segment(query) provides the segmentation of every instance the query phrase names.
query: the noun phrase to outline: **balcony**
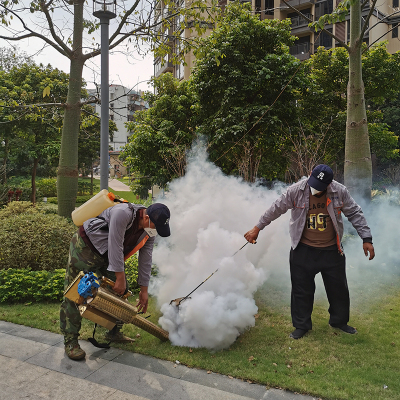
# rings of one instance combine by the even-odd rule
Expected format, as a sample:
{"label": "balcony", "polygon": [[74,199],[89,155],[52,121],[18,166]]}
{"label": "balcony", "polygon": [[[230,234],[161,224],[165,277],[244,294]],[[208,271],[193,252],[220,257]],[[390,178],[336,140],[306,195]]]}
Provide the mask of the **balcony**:
{"label": "balcony", "polygon": [[165,62],[162,66],[160,61],[156,63],[155,64],[155,76],[157,77],[164,73],[169,72],[173,73],[174,69],[174,66],[172,62]]}
{"label": "balcony", "polygon": [[[293,29],[306,26],[308,27],[309,22],[305,19],[299,15],[298,16],[292,17],[291,18],[291,28]],[[306,17],[312,20],[313,19],[313,15],[309,13],[303,13]]]}
{"label": "balcony", "polygon": [[303,42],[305,43],[300,43],[290,47],[289,52],[290,50],[290,54],[302,61],[309,58],[310,56],[310,52],[311,46],[310,42]]}
{"label": "balcony", "polygon": [[[316,0],[288,0],[287,3],[291,6],[296,8],[306,6],[310,6],[314,4],[315,4]],[[281,2],[281,7],[284,8],[288,8],[285,3]]]}

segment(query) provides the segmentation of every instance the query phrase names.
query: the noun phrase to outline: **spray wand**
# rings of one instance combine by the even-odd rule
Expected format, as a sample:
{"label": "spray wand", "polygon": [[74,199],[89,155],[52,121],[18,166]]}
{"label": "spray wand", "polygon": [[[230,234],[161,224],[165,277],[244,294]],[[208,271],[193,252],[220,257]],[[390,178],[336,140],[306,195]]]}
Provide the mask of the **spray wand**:
{"label": "spray wand", "polygon": [[[193,290],[187,295],[186,296],[182,298],[178,298],[173,300],[171,300],[170,304],[175,303],[175,305],[179,307],[180,304],[185,300],[194,292],[201,286],[210,278],[220,269],[218,268],[202,282]],[[238,252],[244,248],[249,242],[246,242],[243,246],[236,251],[231,257],[235,256]],[[251,243],[255,244],[257,243],[255,240]]]}

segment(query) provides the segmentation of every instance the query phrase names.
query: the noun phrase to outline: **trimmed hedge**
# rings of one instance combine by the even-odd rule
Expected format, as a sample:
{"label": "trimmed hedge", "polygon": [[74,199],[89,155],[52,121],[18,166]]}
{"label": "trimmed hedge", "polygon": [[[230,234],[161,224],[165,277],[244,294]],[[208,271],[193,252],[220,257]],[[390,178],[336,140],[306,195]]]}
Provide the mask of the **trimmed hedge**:
{"label": "trimmed hedge", "polygon": [[31,210],[20,213],[12,213],[4,217],[3,215],[11,210],[0,210],[0,217],[2,221],[0,228],[0,270],[4,270],[10,268],[29,268],[34,271],[44,270],[51,271],[56,269],[65,268],[68,258],[69,243],[73,234],[77,229],[75,225],[64,218],[54,214],[42,214],[35,207]]}
{"label": "trimmed hedge", "polygon": [[63,296],[64,285],[65,269],[57,269],[53,271],[32,271],[29,269],[16,269],[10,268],[5,270],[1,271],[0,278],[0,303],[15,303],[31,301],[61,301]]}

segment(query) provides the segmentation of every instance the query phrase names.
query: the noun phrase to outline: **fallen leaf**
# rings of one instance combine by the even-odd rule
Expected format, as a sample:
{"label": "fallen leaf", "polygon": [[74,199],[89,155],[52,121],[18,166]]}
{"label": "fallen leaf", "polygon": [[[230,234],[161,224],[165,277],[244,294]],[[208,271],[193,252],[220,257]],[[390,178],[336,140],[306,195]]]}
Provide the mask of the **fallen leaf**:
{"label": "fallen leaf", "polygon": [[190,348],[189,351],[191,353],[194,351]]}
{"label": "fallen leaf", "polygon": [[254,317],[256,319],[260,318],[259,317],[259,314],[255,314]]}
{"label": "fallen leaf", "polygon": [[142,336],[138,333],[137,335],[136,333],[136,337],[139,338]]}
{"label": "fallen leaf", "polygon": [[248,360],[250,361],[254,360],[254,356],[250,356]]}
{"label": "fallen leaf", "polygon": [[228,374],[228,378],[233,379],[233,377],[229,375]]}
{"label": "fallen leaf", "polygon": [[277,366],[277,363],[273,363],[274,366]]}
{"label": "fallen leaf", "polygon": [[211,374],[213,372],[211,371],[207,371],[207,374]]}
{"label": "fallen leaf", "polygon": [[291,365],[287,365],[287,368],[291,368]]}

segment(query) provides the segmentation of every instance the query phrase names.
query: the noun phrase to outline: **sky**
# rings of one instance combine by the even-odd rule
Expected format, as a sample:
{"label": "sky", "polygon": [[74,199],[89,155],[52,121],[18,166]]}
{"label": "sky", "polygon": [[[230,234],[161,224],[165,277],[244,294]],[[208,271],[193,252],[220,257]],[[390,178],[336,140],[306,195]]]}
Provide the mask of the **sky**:
{"label": "sky", "polygon": [[[109,54],[109,84],[119,84],[131,89],[152,90],[147,83],[154,73],[153,58],[151,52],[146,57],[133,52],[133,45],[130,46],[130,55],[129,59],[121,52],[127,49],[123,43]],[[50,64],[54,67],[69,73],[69,60],[50,46],[43,47],[44,41],[34,37],[22,40],[9,42],[0,38],[0,47],[16,46],[22,51],[26,52],[36,63]],[[52,14],[52,20],[58,35],[65,42],[71,37],[72,31],[71,17],[64,8],[57,9],[57,6]],[[83,77],[87,84],[87,88],[95,88],[95,83],[100,84],[101,79],[100,70],[101,55],[85,62]],[[28,12],[20,15],[27,26],[39,34],[48,35],[48,29],[42,29],[47,26],[39,14],[32,14]],[[0,34],[7,36],[19,36],[25,32],[18,18],[14,18],[9,26],[0,25]],[[84,52],[93,42],[100,43],[100,29],[90,35],[84,34]],[[92,14],[92,5],[84,8],[84,19],[98,21]],[[111,19],[109,27],[109,37],[113,33],[118,23],[118,19]],[[141,0],[141,13],[148,5],[147,0]],[[140,50],[145,50],[142,44]],[[118,8],[117,13],[122,11]]]}
{"label": "sky", "polygon": [[[145,90],[151,90],[151,86],[147,85],[147,83],[153,74],[153,58],[151,53],[144,57],[138,55],[129,59],[123,54],[117,52],[109,55],[109,80],[110,84],[119,84],[129,88]],[[18,47],[32,57],[36,63],[50,64],[54,67],[69,73],[69,60],[64,57],[51,47],[41,50],[41,44],[38,40],[30,39],[18,42]],[[100,84],[101,77],[100,72],[100,55],[94,59],[87,61],[83,71],[83,77],[87,83],[87,88],[95,88],[94,82]],[[0,45],[6,46],[5,41]]]}

